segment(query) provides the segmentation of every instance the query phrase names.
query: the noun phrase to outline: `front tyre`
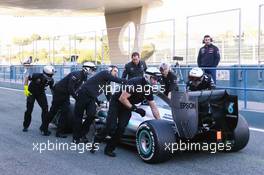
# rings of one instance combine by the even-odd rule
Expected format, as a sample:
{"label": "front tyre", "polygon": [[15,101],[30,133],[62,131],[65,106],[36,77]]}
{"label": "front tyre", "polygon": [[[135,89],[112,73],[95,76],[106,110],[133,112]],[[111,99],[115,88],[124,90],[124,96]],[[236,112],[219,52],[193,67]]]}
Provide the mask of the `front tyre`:
{"label": "front tyre", "polygon": [[176,142],[176,136],[173,129],[173,122],[168,121],[164,120],[150,120],[142,123],[138,128],[136,135],[136,140],[137,150],[139,155],[142,160],[148,163],[155,163],[162,162],[168,160],[171,156],[172,155],[170,151],[166,146],[172,143]]}

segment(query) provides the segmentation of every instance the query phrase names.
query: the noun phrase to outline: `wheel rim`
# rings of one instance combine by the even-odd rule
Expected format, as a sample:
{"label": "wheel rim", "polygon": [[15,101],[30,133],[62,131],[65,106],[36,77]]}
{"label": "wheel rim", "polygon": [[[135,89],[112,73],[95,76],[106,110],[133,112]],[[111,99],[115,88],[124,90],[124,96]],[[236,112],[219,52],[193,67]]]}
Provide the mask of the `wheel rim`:
{"label": "wheel rim", "polygon": [[150,153],[152,149],[152,140],[150,135],[149,132],[145,131],[147,130],[142,130],[140,133],[139,137],[139,141],[140,151],[144,154],[146,155]]}

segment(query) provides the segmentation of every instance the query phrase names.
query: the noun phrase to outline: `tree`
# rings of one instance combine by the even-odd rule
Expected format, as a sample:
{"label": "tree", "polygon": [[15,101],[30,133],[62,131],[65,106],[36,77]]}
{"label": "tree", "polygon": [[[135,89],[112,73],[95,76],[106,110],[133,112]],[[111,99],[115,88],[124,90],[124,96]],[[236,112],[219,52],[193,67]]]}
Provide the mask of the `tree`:
{"label": "tree", "polygon": [[21,63],[21,56],[24,60],[24,46],[31,44],[32,42],[30,38],[22,37],[14,37],[13,40],[13,44],[17,45],[18,47],[19,45],[19,50],[18,57],[20,60]]}
{"label": "tree", "polygon": [[155,50],[155,45],[152,43],[148,45],[144,45],[141,53],[141,59],[145,61],[148,59],[154,54]]}
{"label": "tree", "polygon": [[37,48],[37,41],[40,40],[41,40],[41,36],[37,34],[32,34],[30,38],[33,44],[33,55],[36,57],[38,57],[37,53],[38,55]]}

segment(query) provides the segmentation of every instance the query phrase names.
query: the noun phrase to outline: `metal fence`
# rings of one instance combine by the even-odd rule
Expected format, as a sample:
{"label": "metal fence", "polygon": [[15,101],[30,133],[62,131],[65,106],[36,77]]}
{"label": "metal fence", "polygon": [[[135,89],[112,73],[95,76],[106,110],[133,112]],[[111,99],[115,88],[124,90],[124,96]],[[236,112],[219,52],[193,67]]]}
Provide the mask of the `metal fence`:
{"label": "metal fence", "polygon": [[[77,33],[68,35],[46,36],[42,36],[35,34],[27,38],[16,38],[13,40],[13,44],[8,44],[0,43],[0,64],[13,65],[21,64],[25,58],[32,56],[35,64],[50,64],[48,63],[66,65],[78,58],[78,62],[82,62],[85,60],[93,61],[99,64],[106,64],[110,63],[110,48],[112,54],[121,54],[128,58],[123,58],[129,60],[131,52],[136,51],[140,51],[144,60],[150,63],[157,62],[161,59],[170,59],[174,54],[174,42],[175,24],[174,19],[168,19],[166,20],[158,21],[141,24],[128,23],[128,25],[113,28],[109,28],[96,31],[91,31],[83,33]],[[110,37],[112,37],[110,42],[118,43],[117,47],[110,47],[109,43]],[[114,35],[108,35],[108,31],[114,33]]]}
{"label": "metal fence", "polygon": [[[203,36],[208,34],[212,36],[215,45],[218,46],[221,56],[221,63],[237,64],[241,64],[241,36],[242,38],[241,29],[241,9],[229,9],[231,10],[226,10],[194,15],[186,17],[186,52],[185,56],[186,60],[186,65],[196,63],[197,56],[200,48],[202,44]],[[244,47],[243,52],[248,48]]]}
{"label": "metal fence", "polygon": [[263,15],[264,15],[262,11],[263,11],[263,8],[264,4],[260,4],[259,7],[258,28],[258,52],[257,56],[258,60],[258,64],[260,64],[264,62],[264,47],[263,38],[264,40],[263,36],[264,36],[263,30],[264,26],[263,26],[264,24],[263,19],[264,19]]}
{"label": "metal fence", "polygon": [[257,18],[258,18],[258,25],[253,29],[249,29],[243,28],[242,23],[243,19],[241,16],[243,15],[241,9],[232,9],[201,14],[194,15],[186,17],[186,43],[185,56],[186,58],[185,63],[188,64],[196,63],[196,59],[198,54],[199,49],[201,46],[201,42],[203,35],[208,34],[212,35],[214,40],[214,44],[219,47],[221,58],[221,64],[257,64],[261,65],[264,61],[264,45],[263,41],[264,32],[263,34],[264,23],[263,21],[264,17],[263,8],[264,4],[260,4],[258,10],[259,14]]}
{"label": "metal fence", "polygon": [[[109,51],[114,54],[122,53],[127,58],[123,58],[129,60],[129,56],[137,47],[142,53],[144,58],[148,58],[147,62],[151,64],[159,62],[161,59],[165,61],[171,62],[174,55],[184,56],[184,64],[195,64],[199,49],[202,45],[201,41],[204,34],[209,34],[213,37],[215,45],[219,48],[221,56],[221,64],[260,64],[264,62],[263,24],[263,3],[259,7],[259,23],[255,31],[247,31],[247,29],[242,29],[242,13],[241,9],[232,9],[188,16],[186,19],[186,26],[185,37],[175,35],[179,28],[183,28],[184,24],[175,28],[175,19],[169,19],[141,24],[137,24],[129,23],[123,26],[95,31],[90,31],[83,33],[77,33],[68,35],[54,36],[40,36],[35,34],[30,37],[19,40],[14,40],[13,44],[0,43],[0,64],[20,64],[24,58],[32,55],[37,64],[43,64],[52,63],[64,65],[78,57],[80,62],[86,59],[98,63],[110,63],[110,58]],[[110,48],[108,32],[117,30],[122,32],[111,41],[118,43],[118,47]],[[187,41],[185,45],[183,40]]]}
{"label": "metal fence", "polygon": [[[216,68],[217,72],[217,88],[221,89],[225,89],[229,90],[233,94],[238,95],[239,99],[244,101],[243,106],[241,107],[248,109],[254,109],[263,111],[264,103],[264,66],[252,66],[250,67],[232,66],[230,67],[220,67]],[[13,83],[22,84],[23,81],[25,68],[22,66],[0,66],[0,82]],[[55,81],[58,81],[72,71],[80,69],[80,67],[76,66],[68,66],[56,65],[55,68],[57,72],[54,77]],[[179,75],[179,86],[181,87],[181,91],[185,89],[185,82],[187,81],[188,73],[192,66],[175,68],[172,69]],[[43,67],[44,66],[31,66],[31,72],[41,72]],[[121,76],[123,70],[123,66],[119,65],[119,76]],[[98,71],[105,69],[108,66],[103,65],[98,67]],[[180,69],[181,73],[182,74],[178,74]],[[215,69],[214,67],[209,69]]]}
{"label": "metal fence", "polygon": [[[142,54],[144,54],[143,57],[148,58],[146,62],[150,64],[158,64],[162,61],[168,62],[172,62],[172,59],[175,54],[175,20],[173,19],[169,19],[165,20],[154,22],[145,23],[138,26],[138,27],[142,29],[143,32],[139,33],[138,37],[142,39],[137,40],[141,43],[137,43],[143,51]],[[153,48],[153,53],[152,51]]]}
{"label": "metal fence", "polygon": [[[248,109],[254,109],[263,111],[264,105],[264,66],[233,66],[229,67],[223,66],[222,67],[212,68],[202,68],[205,69],[216,69],[217,73],[217,80],[216,85],[217,89],[225,89],[229,90],[233,94],[238,95],[239,99],[243,101],[243,108]],[[182,77],[180,78],[179,85],[184,88],[186,86],[185,83],[187,81],[188,71],[194,66],[190,66],[186,67],[180,67]],[[174,71],[180,71],[175,68]]]}

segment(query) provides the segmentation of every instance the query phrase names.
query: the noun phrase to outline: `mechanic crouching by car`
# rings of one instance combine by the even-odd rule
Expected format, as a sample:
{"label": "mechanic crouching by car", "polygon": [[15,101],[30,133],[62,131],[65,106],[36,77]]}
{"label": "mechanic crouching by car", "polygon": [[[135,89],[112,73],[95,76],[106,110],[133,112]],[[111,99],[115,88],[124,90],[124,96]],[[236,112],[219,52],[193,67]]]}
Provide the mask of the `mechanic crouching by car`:
{"label": "mechanic crouching by car", "polygon": [[140,60],[140,56],[138,52],[133,52],[131,58],[132,56],[132,61],[126,64],[122,75],[122,78],[126,78],[130,79],[136,77],[143,77],[143,75],[145,71],[147,68],[146,63],[144,61]]}
{"label": "mechanic crouching by car", "polygon": [[[89,130],[90,126],[95,118],[96,110],[96,105],[95,103],[97,98],[100,94],[105,93],[105,89],[107,89],[109,85],[110,87],[110,82],[115,82],[121,84],[125,84],[127,80],[119,78],[118,77],[118,68],[115,66],[110,66],[108,70],[101,71],[90,78],[81,86],[80,90],[78,90],[74,112],[75,116],[74,115],[73,137],[73,142],[77,144],[81,142],[87,144],[88,140],[85,135],[89,132]],[[82,124],[83,116],[85,109],[86,111],[87,117],[83,123]]]}
{"label": "mechanic crouching by car", "polygon": [[91,62],[85,62],[84,64],[83,62],[82,70],[69,73],[68,75],[61,80],[55,84],[54,89],[52,103],[48,116],[47,121],[44,126],[44,129],[47,130],[49,124],[60,109],[62,110],[61,115],[58,122],[58,125],[56,133],[56,137],[66,138],[67,136],[63,134],[63,129],[65,128],[66,122],[66,117],[68,113],[68,109],[70,104],[70,96],[72,96],[76,100],[77,96],[76,92],[81,85],[83,84],[83,82],[87,80],[87,76],[92,74],[95,72],[96,68],[95,64]]}
{"label": "mechanic crouching by car", "polygon": [[215,85],[213,80],[211,76],[211,75],[204,73],[202,69],[197,67],[190,69],[190,71],[188,77],[188,81],[186,85],[186,89],[189,91],[209,90],[214,89],[215,89]]}
{"label": "mechanic crouching by car", "polygon": [[162,75],[160,80],[161,88],[161,92],[165,94],[167,97],[171,98],[171,93],[173,90],[178,91],[179,89],[177,83],[177,77],[171,70],[171,68],[169,64],[165,63],[161,63],[159,67],[159,69]]}
{"label": "mechanic crouching by car", "polygon": [[[45,92],[45,87],[48,86],[50,87],[51,91],[53,91],[53,87],[54,81],[52,77],[54,75],[55,71],[53,66],[44,66],[43,71],[43,73],[33,73],[31,77],[30,75],[24,85],[24,93],[27,98],[26,110],[24,116],[23,128],[23,132],[27,132],[28,130],[29,124],[30,126],[32,116],[31,115],[33,110],[35,99],[38,103],[42,110],[41,118],[42,120],[42,124],[40,128],[42,135],[46,136],[50,135],[50,130],[49,132],[47,128],[44,128],[44,124],[47,119],[48,109],[48,105],[47,98]],[[30,83],[28,86],[28,81],[30,81]]]}
{"label": "mechanic crouching by car", "polygon": [[[156,119],[160,119],[160,115],[157,107],[154,101],[153,94],[154,90],[154,86],[157,86],[158,79],[160,78],[160,71],[156,68],[148,68],[144,74],[144,77],[137,77],[130,79],[125,87],[120,92],[116,92],[112,97],[110,101],[108,114],[106,123],[106,127],[99,133],[95,137],[93,143],[93,148],[95,148],[95,144],[102,142],[104,138],[112,133],[113,128],[115,128],[114,134],[111,135],[111,139],[108,141],[104,151],[104,154],[114,158],[117,155],[112,151],[114,151],[119,141],[122,136],[127,125],[131,117],[131,113],[135,112],[139,114],[144,117],[146,113],[144,109],[138,107],[135,105],[142,102],[146,99],[152,111],[153,115]],[[91,153],[93,153],[96,151],[92,148]],[[142,87],[139,89],[135,88],[137,87]]]}

